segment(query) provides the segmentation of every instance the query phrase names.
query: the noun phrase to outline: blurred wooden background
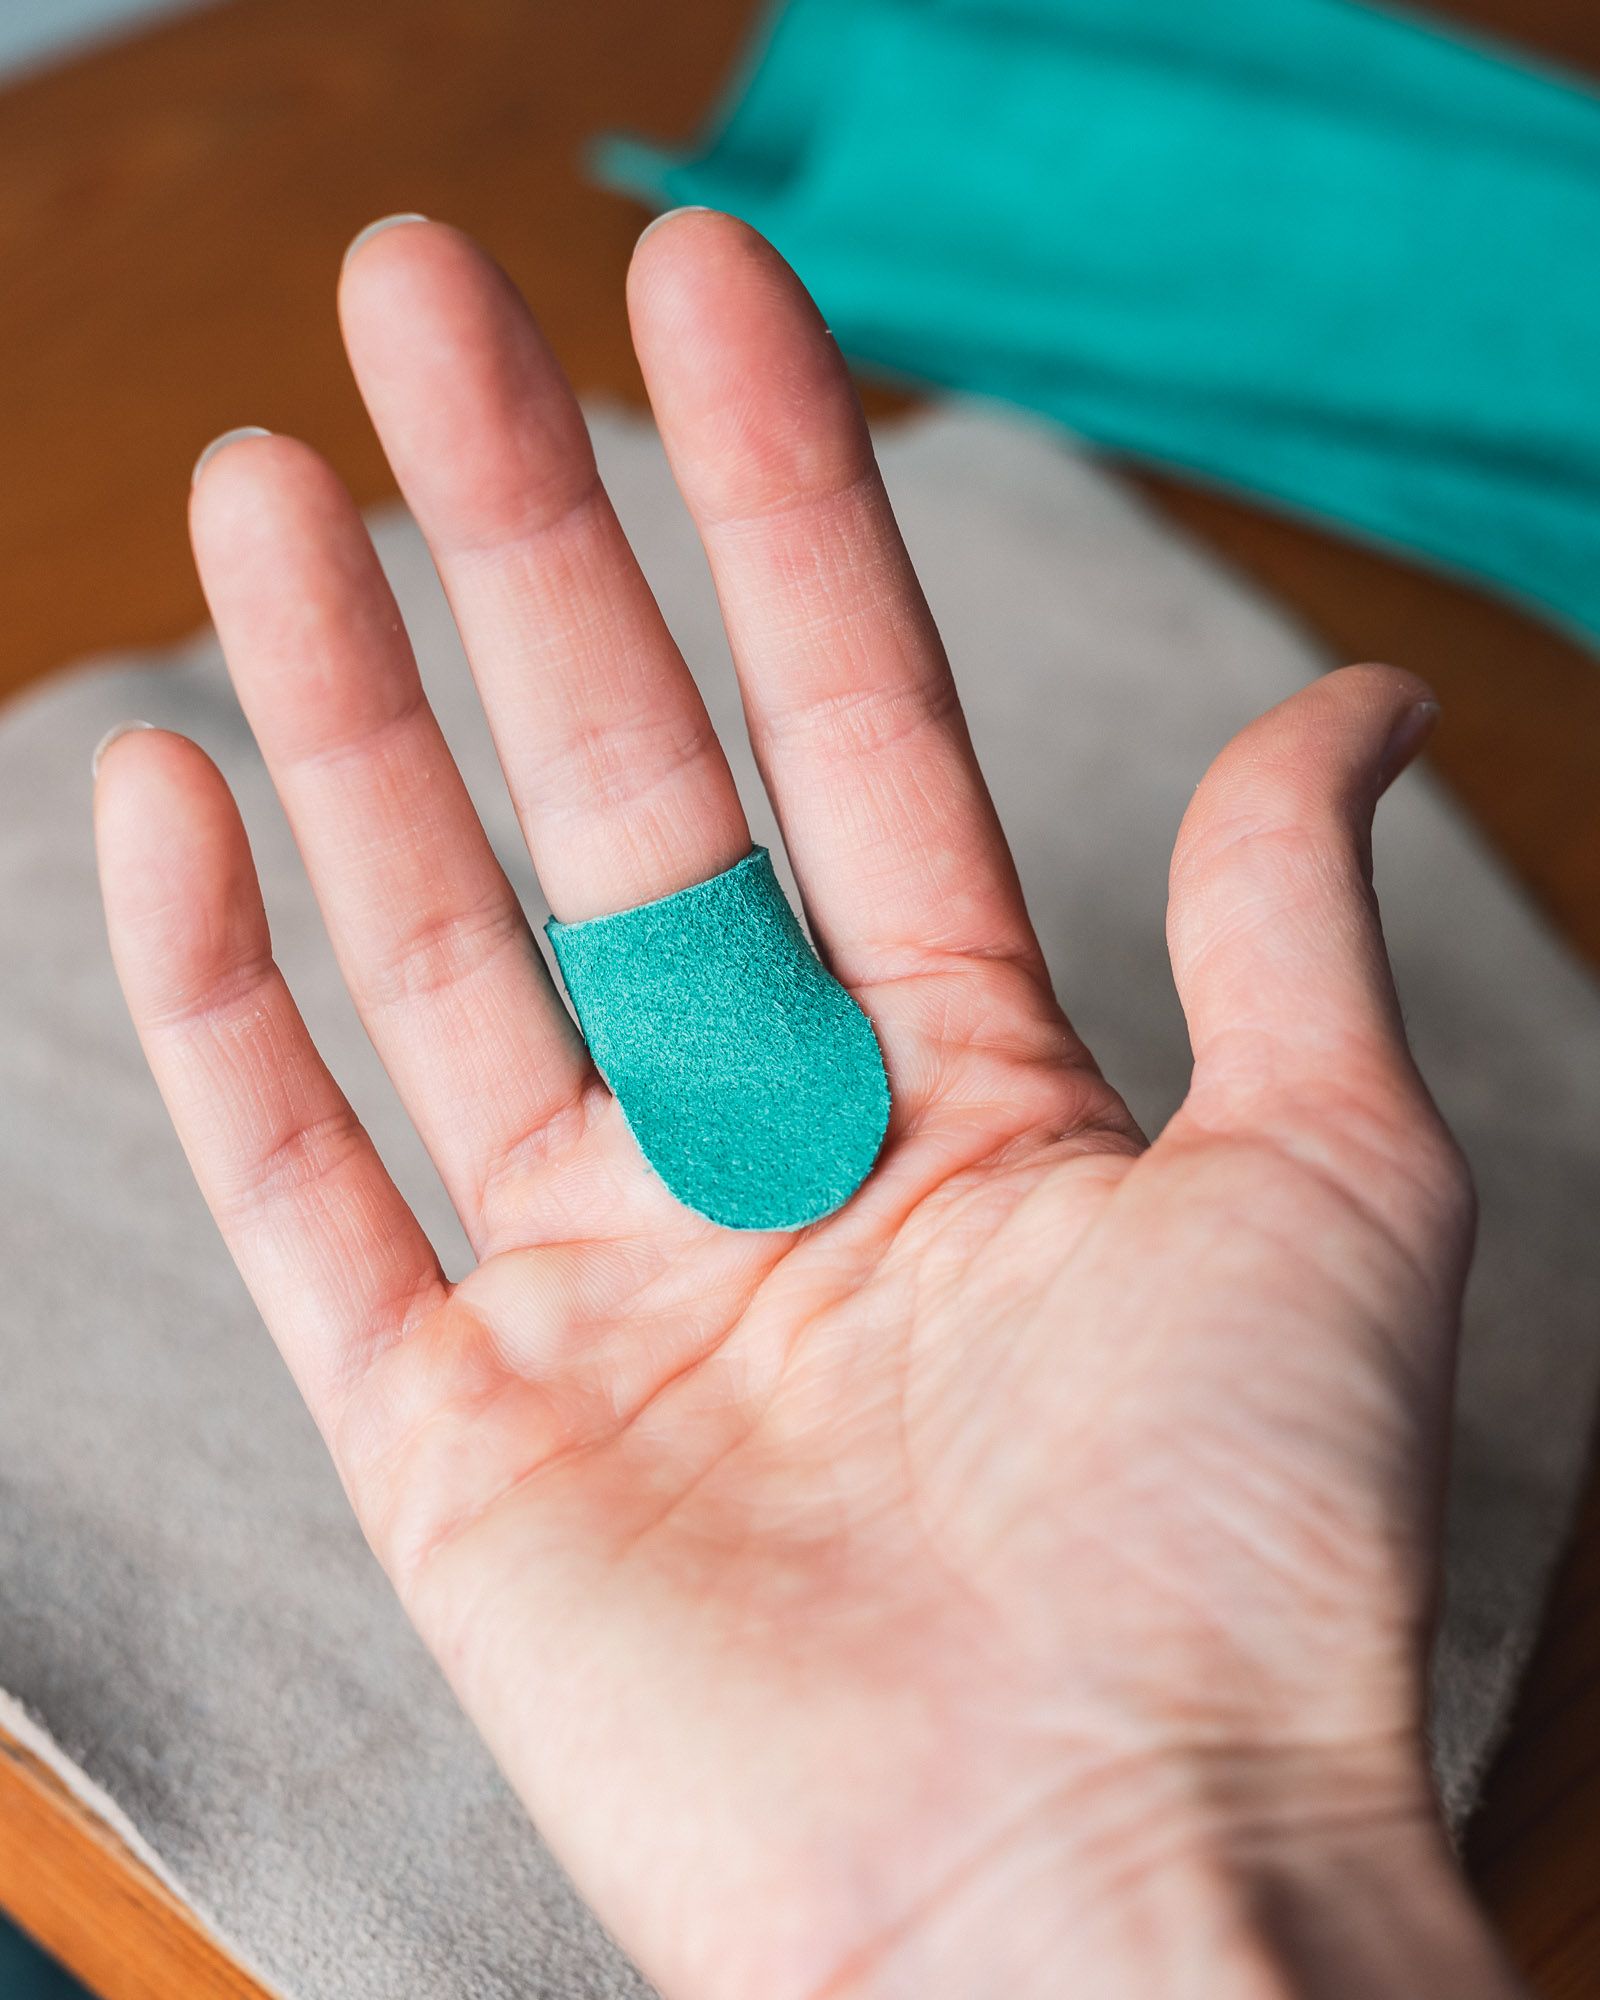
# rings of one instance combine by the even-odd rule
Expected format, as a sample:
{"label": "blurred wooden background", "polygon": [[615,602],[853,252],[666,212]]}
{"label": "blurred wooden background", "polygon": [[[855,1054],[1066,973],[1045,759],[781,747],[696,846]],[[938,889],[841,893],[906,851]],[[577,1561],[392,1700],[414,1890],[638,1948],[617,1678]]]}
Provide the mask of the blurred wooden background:
{"label": "blurred wooden background", "polygon": [[[675,139],[697,129],[758,9],[750,0],[231,0],[0,90],[0,694],[83,652],[180,638],[204,615],[184,544],[184,502],[192,458],[222,428],[254,422],[314,439],[367,502],[391,489],[337,346],[332,289],[343,245],[368,219],[407,208],[450,219],[484,238],[525,288],[580,390],[641,398],[622,311],[622,276],[642,215],[583,181],[579,148],[597,130],[621,127]],[[1294,606],[1341,656],[1399,661],[1433,680],[1445,706],[1432,760],[1557,926],[1600,969],[1600,664],[1529,620],[1460,586],[1168,479],[1143,483],[1179,519]],[[1520,1963],[1547,2000],[1600,1997],[1600,1481],[1592,1487],[1524,1699],[1470,1842],[1470,1867]],[[18,1754],[0,1755],[0,1901],[114,2000],[256,1990],[184,1933],[182,1915]],[[1587,0],[1434,0],[1439,10],[1600,74],[1600,11]]]}

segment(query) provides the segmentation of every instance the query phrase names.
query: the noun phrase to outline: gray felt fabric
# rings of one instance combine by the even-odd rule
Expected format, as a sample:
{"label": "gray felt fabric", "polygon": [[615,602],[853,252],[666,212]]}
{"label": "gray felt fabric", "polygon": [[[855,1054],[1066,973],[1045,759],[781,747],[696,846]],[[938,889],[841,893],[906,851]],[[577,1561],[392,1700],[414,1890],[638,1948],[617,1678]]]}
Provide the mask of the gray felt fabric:
{"label": "gray felt fabric", "polygon": [[[106,956],[91,864],[88,759],[108,725],[138,715],[192,732],[222,763],[253,830],[281,956],[316,1034],[454,1264],[461,1240],[343,995],[285,829],[209,638],[166,663],[118,661],[56,679],[0,716],[0,1236],[9,1304],[0,1335],[0,1682],[29,1713],[73,1781],[104,1796],[242,1957],[295,2000],[572,2000],[643,1992],[562,1882],[391,1602],[314,1435],[201,1207],[127,1027]],[[1184,1087],[1187,1050],[1161,943],[1166,861],[1179,816],[1207,761],[1233,729],[1321,665],[1305,638],[1052,434],[978,409],[952,408],[883,433],[884,469],[944,630],[1063,996],[1146,1126],[1159,1124]],[[1600,1284],[1600,1000],[1425,776],[1410,775],[1379,816],[1379,882],[1419,1056],[1475,1162],[1483,1203],[1482,1246],[1470,1301],[1449,1548],[1450,1597],[1438,1662],[1436,1761],[1452,1815],[1466,1809],[1521,1667],[1579,1474],[1596,1386]],[[707,573],[649,428],[602,412],[596,442],[621,513],[730,746],[759,841],[776,842],[747,754]],[[440,710],[499,850],[538,919],[540,903],[437,587],[410,521],[388,512],[375,527]]]}

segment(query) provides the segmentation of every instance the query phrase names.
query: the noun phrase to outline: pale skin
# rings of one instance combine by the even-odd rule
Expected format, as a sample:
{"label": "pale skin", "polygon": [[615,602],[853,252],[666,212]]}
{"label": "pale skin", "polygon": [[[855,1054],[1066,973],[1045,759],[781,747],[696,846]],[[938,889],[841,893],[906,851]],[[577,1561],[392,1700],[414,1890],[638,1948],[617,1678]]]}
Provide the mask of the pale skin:
{"label": "pale skin", "polygon": [[[442,744],[358,514],[329,468],[301,442],[245,437],[209,458],[193,492],[193,544],[232,675],[290,817],[360,1013],[460,1212],[479,1265],[452,1286],[311,1045],[275,966],[243,828],[221,778],[196,746],[159,730],[121,736],[102,758],[95,806],[112,949],[149,1061],[217,1221],[320,1427],[378,1558],[518,1793],[594,1908],[668,2000],[1031,2000],[1031,1996],[1510,1996],[1516,1989],[1461,1884],[1436,1821],[1421,1736],[1448,1397],[1472,1207],[1465,1169],[1408,1055],[1368,878],[1372,807],[1432,724],[1427,688],[1388,667],[1334,673],[1252,724],[1203,776],[1174,855],[1168,943],[1196,1058],[1187,1102],[1150,1145],[1059,1010],[839,354],[788,267],[741,223],[690,211],[647,233],[628,280],[634,338],[654,409],[715,575],[757,752],[820,949],[878,1026],[896,1103],[881,1164],[846,1208],[797,1235],[729,1233],[676,1206],[642,1161],[576,1033]],[[341,281],[344,336],[367,406],[447,586],[529,847],[553,909],[571,921],[704,880],[748,851],[749,832],[720,746],[598,484],[577,406],[524,305],[484,253],[451,228],[409,220],[362,243]]]}

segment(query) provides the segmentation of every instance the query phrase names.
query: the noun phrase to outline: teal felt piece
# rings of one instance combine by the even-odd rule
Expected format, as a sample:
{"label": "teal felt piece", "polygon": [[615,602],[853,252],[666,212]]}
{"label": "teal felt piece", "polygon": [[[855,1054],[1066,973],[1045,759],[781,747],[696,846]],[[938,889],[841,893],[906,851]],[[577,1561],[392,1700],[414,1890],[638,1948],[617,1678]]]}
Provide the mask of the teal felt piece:
{"label": "teal felt piece", "polygon": [[1600,95],[1575,79],[1407,16],[1342,0],[793,0],[771,13],[757,53],[705,143],[682,153],[611,139],[595,155],[599,176],[656,204],[703,203],[737,212],[772,238],[810,288],[842,348],[856,362],[1036,408],[1104,445],[1249,491],[1478,576],[1600,641]]}
{"label": "teal felt piece", "polygon": [[866,1014],[818,961],[775,876],[768,851],[758,846],[735,867],[677,894],[613,915],[568,925],[552,919],[546,928],[586,1041],[646,1158],[678,1200],[720,1225],[749,1230],[797,1229],[841,1207],[869,1173],[886,1131],[890,1096],[877,1040]]}

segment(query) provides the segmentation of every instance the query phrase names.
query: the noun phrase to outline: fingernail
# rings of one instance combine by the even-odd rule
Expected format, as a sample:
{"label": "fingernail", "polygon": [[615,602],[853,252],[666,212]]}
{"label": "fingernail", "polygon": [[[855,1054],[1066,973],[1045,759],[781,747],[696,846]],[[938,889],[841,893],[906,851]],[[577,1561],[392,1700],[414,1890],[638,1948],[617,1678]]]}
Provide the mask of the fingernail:
{"label": "fingernail", "polygon": [[227,430],[209,443],[196,460],[191,476],[191,488],[197,486],[205,468],[215,456],[228,446],[246,438],[261,438],[273,435],[268,429],[260,426],[246,425]]}
{"label": "fingernail", "polygon": [[1424,699],[1413,704],[1404,712],[1394,727],[1386,744],[1380,768],[1381,784],[1386,787],[1411,763],[1432,733],[1441,713],[1440,703],[1433,699]]}
{"label": "fingernail", "polygon": [[114,726],[100,739],[92,754],[92,777],[97,778],[105,754],[118,739],[130,733],[152,729],[156,726],[141,720],[129,720]]}
{"label": "fingernail", "polygon": [[636,251],[647,238],[664,224],[678,217],[692,213],[710,213],[714,212],[709,206],[701,204],[688,204],[672,208],[662,213],[649,222],[640,234],[635,245]]}
{"label": "fingernail", "polygon": [[347,268],[353,258],[363,246],[376,236],[392,228],[402,225],[426,222],[429,218],[417,212],[401,212],[375,220],[361,229],[348,245],[343,255],[341,269]]}

